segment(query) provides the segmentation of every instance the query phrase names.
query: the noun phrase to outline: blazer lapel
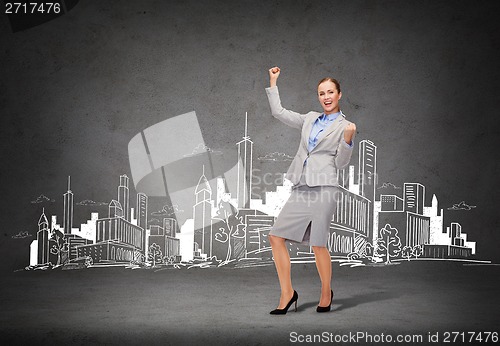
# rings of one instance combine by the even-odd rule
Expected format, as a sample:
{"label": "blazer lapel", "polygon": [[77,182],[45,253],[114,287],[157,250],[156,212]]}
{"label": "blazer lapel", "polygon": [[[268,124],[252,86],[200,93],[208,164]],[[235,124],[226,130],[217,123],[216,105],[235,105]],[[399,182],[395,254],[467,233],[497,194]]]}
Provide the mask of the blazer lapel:
{"label": "blazer lapel", "polygon": [[319,113],[309,118],[312,119],[304,126],[302,136],[302,144],[306,150],[307,151],[308,151],[309,141],[310,134],[312,129],[312,127],[318,117],[319,118],[322,114],[323,113]]}
{"label": "blazer lapel", "polygon": [[341,124],[345,117],[345,115],[341,112],[339,116],[322,132],[318,138],[317,144],[313,150],[318,147],[318,146],[323,139],[332,132],[337,129],[340,124]]}

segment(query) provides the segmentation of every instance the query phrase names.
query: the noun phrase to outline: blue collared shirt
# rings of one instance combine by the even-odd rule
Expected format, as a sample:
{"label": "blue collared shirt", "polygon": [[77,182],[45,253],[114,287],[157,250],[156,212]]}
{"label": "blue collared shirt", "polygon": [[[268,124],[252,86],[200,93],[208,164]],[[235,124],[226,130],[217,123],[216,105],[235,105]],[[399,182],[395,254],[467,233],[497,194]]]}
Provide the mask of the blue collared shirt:
{"label": "blue collared shirt", "polygon": [[[313,124],[308,142],[308,151],[311,152],[317,144],[320,135],[338,116],[343,115],[341,111],[331,114],[323,114],[317,118]],[[351,147],[353,146],[353,142],[351,139],[351,144],[347,144],[343,138],[344,145]],[[304,165],[307,161],[307,158],[304,163]]]}
{"label": "blue collared shirt", "polygon": [[325,115],[327,114],[323,114],[317,118],[313,124],[310,135],[308,143],[308,151],[310,152],[317,144],[319,136],[341,113],[340,111],[335,113]]}

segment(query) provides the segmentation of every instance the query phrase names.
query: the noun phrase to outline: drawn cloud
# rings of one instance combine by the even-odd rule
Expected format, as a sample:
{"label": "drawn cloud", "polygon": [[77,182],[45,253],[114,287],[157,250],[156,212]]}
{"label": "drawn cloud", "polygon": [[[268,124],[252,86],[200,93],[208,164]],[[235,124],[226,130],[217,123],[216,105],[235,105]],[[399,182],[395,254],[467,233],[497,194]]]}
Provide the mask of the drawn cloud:
{"label": "drawn cloud", "polygon": [[47,202],[55,202],[55,200],[53,199],[51,199],[43,194],[42,194],[36,198],[37,199],[31,201],[31,203],[35,204]]}
{"label": "drawn cloud", "polygon": [[87,206],[99,206],[108,205],[108,203],[104,202],[97,202],[90,200],[84,200],[77,203],[76,204],[76,205]]}
{"label": "drawn cloud", "polygon": [[389,188],[396,189],[401,189],[401,187],[399,187],[389,182],[384,182],[381,186],[376,189],[385,189]]}
{"label": "drawn cloud", "polygon": [[274,153],[269,153],[264,156],[258,157],[259,160],[268,161],[282,162],[287,161],[292,161],[293,159],[293,157],[284,153],[276,152],[272,152]]}
{"label": "drawn cloud", "polygon": [[27,231],[21,231],[17,234],[12,236],[12,238],[16,239],[20,239],[29,237],[33,236]]}
{"label": "drawn cloud", "polygon": [[163,206],[162,210],[158,211],[151,212],[151,215],[158,216],[169,216],[174,215],[180,213],[184,211],[179,209],[177,204],[173,204],[175,205],[169,206],[167,205]]}
{"label": "drawn cloud", "polygon": [[214,150],[202,143],[200,143],[194,148],[191,154],[182,155],[185,157],[189,157],[204,153],[210,153],[216,155],[222,155],[222,152],[220,151]]}
{"label": "drawn cloud", "polygon": [[476,206],[469,205],[467,204],[463,201],[462,201],[458,204],[453,204],[453,206],[446,209],[451,210],[468,210],[466,211],[473,209],[471,208],[476,208]]}

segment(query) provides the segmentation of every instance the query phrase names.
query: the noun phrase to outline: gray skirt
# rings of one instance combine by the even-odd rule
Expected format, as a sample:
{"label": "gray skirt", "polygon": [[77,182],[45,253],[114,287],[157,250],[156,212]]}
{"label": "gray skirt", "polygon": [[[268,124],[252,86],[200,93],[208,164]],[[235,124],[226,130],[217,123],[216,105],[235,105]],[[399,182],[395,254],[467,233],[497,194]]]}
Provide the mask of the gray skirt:
{"label": "gray skirt", "polygon": [[332,217],[336,210],[339,188],[334,186],[319,186],[311,187],[299,184],[299,186],[293,188],[290,196],[277,218],[269,233],[271,235],[287,239],[289,241],[306,245],[322,247],[327,247],[329,236],[330,224]]}

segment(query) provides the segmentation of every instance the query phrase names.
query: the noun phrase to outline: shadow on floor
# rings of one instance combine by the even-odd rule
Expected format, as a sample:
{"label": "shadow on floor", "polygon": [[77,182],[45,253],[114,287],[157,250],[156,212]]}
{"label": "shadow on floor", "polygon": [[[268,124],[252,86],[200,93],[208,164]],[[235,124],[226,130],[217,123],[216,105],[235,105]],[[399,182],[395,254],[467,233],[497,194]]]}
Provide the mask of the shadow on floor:
{"label": "shadow on floor", "polygon": [[[333,298],[332,307],[332,311],[340,311],[354,307],[360,305],[367,303],[392,299],[398,298],[402,295],[398,292],[378,291],[380,292],[372,292],[351,297],[347,298],[335,299],[335,295]],[[312,307],[316,307],[318,303],[317,301],[313,302],[308,302],[298,305],[298,311],[306,310]]]}

